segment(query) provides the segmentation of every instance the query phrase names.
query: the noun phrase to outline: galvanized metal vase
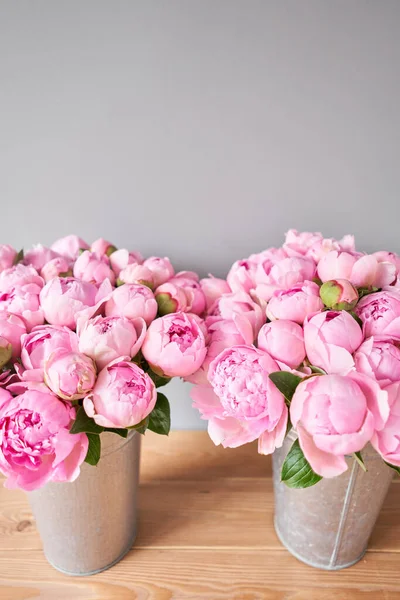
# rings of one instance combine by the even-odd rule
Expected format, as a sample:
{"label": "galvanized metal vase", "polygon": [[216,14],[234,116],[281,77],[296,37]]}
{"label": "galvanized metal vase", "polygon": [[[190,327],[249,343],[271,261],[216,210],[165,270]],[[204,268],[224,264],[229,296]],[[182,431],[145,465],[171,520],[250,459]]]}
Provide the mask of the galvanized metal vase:
{"label": "galvanized metal vase", "polygon": [[297,435],[292,431],[287,437],[282,448],[275,451],[273,459],[275,506],[275,530],[281,542],[294,556],[303,562],[320,569],[337,570],[351,566],[360,560],[366,552],[368,541],[373,529],[393,476],[393,472],[383,461],[369,444],[363,451],[362,455],[367,468],[366,473],[352,457],[347,458],[349,469],[340,476],[329,479],[323,479],[314,486],[304,489],[291,489],[281,482],[280,477],[282,464]]}
{"label": "galvanized metal vase", "polygon": [[102,452],[101,459],[96,467],[84,463],[81,468],[81,475],[72,483],[49,483],[42,488],[27,494],[43,544],[45,556],[50,564],[58,570],[68,575],[91,575],[107,569],[119,561],[130,550],[136,535],[137,506],[141,435],[132,430],[126,439],[112,433],[101,433]]}

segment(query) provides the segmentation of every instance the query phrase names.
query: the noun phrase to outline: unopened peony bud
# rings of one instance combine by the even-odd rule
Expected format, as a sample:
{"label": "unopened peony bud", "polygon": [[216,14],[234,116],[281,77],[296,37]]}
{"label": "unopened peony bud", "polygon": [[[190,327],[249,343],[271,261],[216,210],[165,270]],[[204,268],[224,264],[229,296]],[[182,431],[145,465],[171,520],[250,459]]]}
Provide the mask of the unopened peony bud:
{"label": "unopened peony bud", "polygon": [[359,297],[357,290],[351,283],[351,282],[345,279],[329,280],[323,284],[320,289],[320,296],[326,307],[335,310],[352,310],[357,304]]}

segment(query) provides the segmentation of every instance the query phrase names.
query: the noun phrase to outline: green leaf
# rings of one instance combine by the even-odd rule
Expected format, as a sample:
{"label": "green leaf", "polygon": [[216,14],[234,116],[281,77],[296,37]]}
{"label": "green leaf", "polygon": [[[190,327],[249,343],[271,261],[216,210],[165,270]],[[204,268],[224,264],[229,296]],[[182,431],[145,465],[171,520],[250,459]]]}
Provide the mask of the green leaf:
{"label": "green leaf", "polygon": [[87,433],[89,444],[87,454],[84,461],[93,466],[97,465],[99,461],[101,452],[101,443],[99,434],[91,433]]}
{"label": "green leaf", "polygon": [[305,488],[310,487],[319,482],[323,478],[314,472],[305,457],[297,439],[293,444],[283,463],[281,474],[281,479],[289,488]]}
{"label": "green leaf", "polygon": [[278,389],[284,396],[289,403],[291,402],[293,396],[298,384],[302,381],[301,377],[295,375],[291,373],[284,371],[276,371],[278,372],[270,373],[269,377]]}
{"label": "green leaf", "polygon": [[352,311],[348,313],[357,321],[357,322],[362,329],[363,324],[362,320],[359,317],[355,312]]}
{"label": "green leaf", "polygon": [[389,463],[385,461],[384,461],[386,465],[392,469],[399,475],[400,475],[400,467]]}
{"label": "green leaf", "polygon": [[170,382],[172,378],[168,377],[163,377],[159,375],[150,369],[146,372],[153,381],[157,389],[158,388],[164,386]]}
{"label": "green leaf", "polygon": [[0,366],[1,368],[5,366],[11,360],[12,356],[12,346],[9,342],[6,347],[0,347]]}
{"label": "green leaf", "polygon": [[310,365],[310,370],[311,368],[312,373],[317,374],[324,375],[328,374],[323,369],[316,366]]}
{"label": "green leaf", "polygon": [[364,472],[367,472],[367,468],[365,464],[360,451],[358,451],[353,453],[353,457]]}
{"label": "green leaf", "polygon": [[87,433],[100,434],[104,429],[104,428],[96,424],[94,420],[87,415],[83,407],[81,405],[77,411],[76,418],[69,432],[73,434],[83,433],[81,432]]}
{"label": "green leaf", "polygon": [[359,299],[360,299],[365,296],[375,292],[379,291],[379,288],[371,286],[369,287],[361,287],[357,289],[359,295]]}
{"label": "green leaf", "polygon": [[16,265],[24,259],[24,251],[22,248],[18,253],[14,259],[13,264]]}
{"label": "green leaf", "polygon": [[149,421],[148,428],[152,431],[159,434],[164,435],[168,435],[170,430],[171,423],[170,422],[170,407],[168,399],[161,393],[157,393],[157,401],[155,406],[153,410],[149,416]]}
{"label": "green leaf", "polygon": [[124,438],[126,438],[128,434],[128,429],[124,428],[104,428],[104,432],[107,432],[114,433]]}

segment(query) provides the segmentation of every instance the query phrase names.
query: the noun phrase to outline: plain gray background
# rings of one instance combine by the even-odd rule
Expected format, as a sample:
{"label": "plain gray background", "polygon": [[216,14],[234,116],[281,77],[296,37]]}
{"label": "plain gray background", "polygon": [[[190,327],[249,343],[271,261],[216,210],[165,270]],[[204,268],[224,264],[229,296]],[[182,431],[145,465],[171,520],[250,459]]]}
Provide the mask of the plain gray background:
{"label": "plain gray background", "polygon": [[[289,228],[321,230],[329,237],[354,232],[361,250],[389,249],[399,251],[400,61],[400,2],[396,0],[195,0],[142,1],[126,0],[0,0],[0,156],[1,242],[23,247],[38,241],[46,244],[73,231],[90,241],[102,235],[120,247],[138,248],[145,254],[169,255],[177,266],[223,275],[234,260],[282,241],[283,233]],[[175,381],[168,391],[172,401],[175,427],[203,427],[191,406],[186,386]]]}

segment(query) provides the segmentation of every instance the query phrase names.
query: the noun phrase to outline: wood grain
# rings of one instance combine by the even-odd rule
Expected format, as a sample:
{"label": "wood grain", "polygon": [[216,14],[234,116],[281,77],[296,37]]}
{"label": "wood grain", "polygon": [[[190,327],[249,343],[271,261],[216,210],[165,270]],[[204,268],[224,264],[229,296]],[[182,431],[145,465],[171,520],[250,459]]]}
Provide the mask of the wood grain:
{"label": "wood grain", "polygon": [[315,570],[297,561],[279,543],[273,529],[273,496],[270,459],[257,455],[257,447],[251,444],[229,452],[213,445],[205,432],[173,432],[168,439],[149,434],[145,436],[143,452],[139,518],[139,532],[135,546],[123,561],[108,571],[88,578],[73,578],[60,574],[47,564],[42,554],[41,545],[25,495],[19,491],[0,488],[0,600],[36,599],[45,600],[134,600],[224,600],[400,600],[400,488],[398,483],[392,485],[370,543],[370,547],[365,559],[352,568],[334,573]]}

